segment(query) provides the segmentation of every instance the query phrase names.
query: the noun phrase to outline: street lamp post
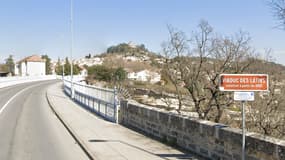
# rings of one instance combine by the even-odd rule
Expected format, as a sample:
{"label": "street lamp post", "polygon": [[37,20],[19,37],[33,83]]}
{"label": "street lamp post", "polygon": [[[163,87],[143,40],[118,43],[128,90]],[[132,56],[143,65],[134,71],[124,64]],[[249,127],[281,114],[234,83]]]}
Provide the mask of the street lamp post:
{"label": "street lamp post", "polygon": [[74,96],[73,80],[73,56],[72,58],[73,54],[73,0],[70,0],[70,31],[71,35],[70,43],[71,47],[70,45],[70,51],[71,67],[71,74],[70,72],[71,78],[71,97],[73,100]]}

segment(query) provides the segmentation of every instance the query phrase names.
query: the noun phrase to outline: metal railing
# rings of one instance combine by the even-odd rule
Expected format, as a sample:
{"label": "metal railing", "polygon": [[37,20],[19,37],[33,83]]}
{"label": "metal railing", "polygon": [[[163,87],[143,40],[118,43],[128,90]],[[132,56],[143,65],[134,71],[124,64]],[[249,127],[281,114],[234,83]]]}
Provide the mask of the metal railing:
{"label": "metal railing", "polygon": [[64,90],[67,95],[71,96],[72,91],[74,94],[74,100],[81,105],[86,109],[101,116],[107,120],[118,123],[118,112],[119,104],[117,98],[117,93],[116,89],[110,89],[93,86],[80,83],[81,82],[73,82],[73,92],[71,89],[71,81],[66,79],[64,81]]}

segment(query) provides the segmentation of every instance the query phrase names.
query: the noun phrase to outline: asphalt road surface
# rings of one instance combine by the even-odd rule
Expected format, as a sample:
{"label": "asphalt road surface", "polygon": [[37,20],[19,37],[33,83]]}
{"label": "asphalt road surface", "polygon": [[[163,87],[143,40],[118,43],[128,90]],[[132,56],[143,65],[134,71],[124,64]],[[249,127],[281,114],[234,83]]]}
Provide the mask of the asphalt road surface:
{"label": "asphalt road surface", "polygon": [[18,85],[0,89],[0,160],[74,160],[83,160],[88,159],[79,146],[63,126],[51,110],[45,97],[47,87],[57,81],[43,81],[41,82],[37,82]]}

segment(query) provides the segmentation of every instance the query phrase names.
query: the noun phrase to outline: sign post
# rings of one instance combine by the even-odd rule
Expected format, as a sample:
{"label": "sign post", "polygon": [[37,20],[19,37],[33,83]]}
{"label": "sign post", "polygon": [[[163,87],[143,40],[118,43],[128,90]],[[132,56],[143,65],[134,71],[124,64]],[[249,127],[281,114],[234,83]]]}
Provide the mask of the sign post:
{"label": "sign post", "polygon": [[254,92],[234,92],[234,100],[237,101],[241,101],[242,105],[242,160],[245,160],[245,135],[246,131],[245,122],[245,102],[248,101],[254,101]]}
{"label": "sign post", "polygon": [[242,101],[242,160],[245,160],[245,136],[246,132],[245,123],[245,109],[244,105],[245,101]]}
{"label": "sign post", "polygon": [[268,75],[264,74],[221,74],[220,77],[220,85],[219,87],[220,91],[234,91],[234,100],[237,101],[241,101],[242,105],[242,160],[245,160],[245,136],[246,132],[245,123],[245,102],[248,101],[254,101],[254,92],[252,91],[268,91],[269,86],[268,81]]}

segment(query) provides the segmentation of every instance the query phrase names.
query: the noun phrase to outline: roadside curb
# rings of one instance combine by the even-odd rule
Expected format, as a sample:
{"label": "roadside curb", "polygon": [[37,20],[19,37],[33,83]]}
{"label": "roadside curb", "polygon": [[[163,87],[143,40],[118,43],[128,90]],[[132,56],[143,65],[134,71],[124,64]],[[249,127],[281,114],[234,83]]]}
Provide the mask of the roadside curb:
{"label": "roadside curb", "polygon": [[84,152],[90,160],[95,160],[95,156],[89,151],[87,146],[80,138],[70,126],[67,122],[66,122],[60,117],[59,113],[56,112],[54,105],[51,101],[49,96],[48,95],[48,89],[46,92],[46,98],[49,105],[52,111],[60,121],[65,128],[66,128],[69,133],[74,139],[79,146]]}

